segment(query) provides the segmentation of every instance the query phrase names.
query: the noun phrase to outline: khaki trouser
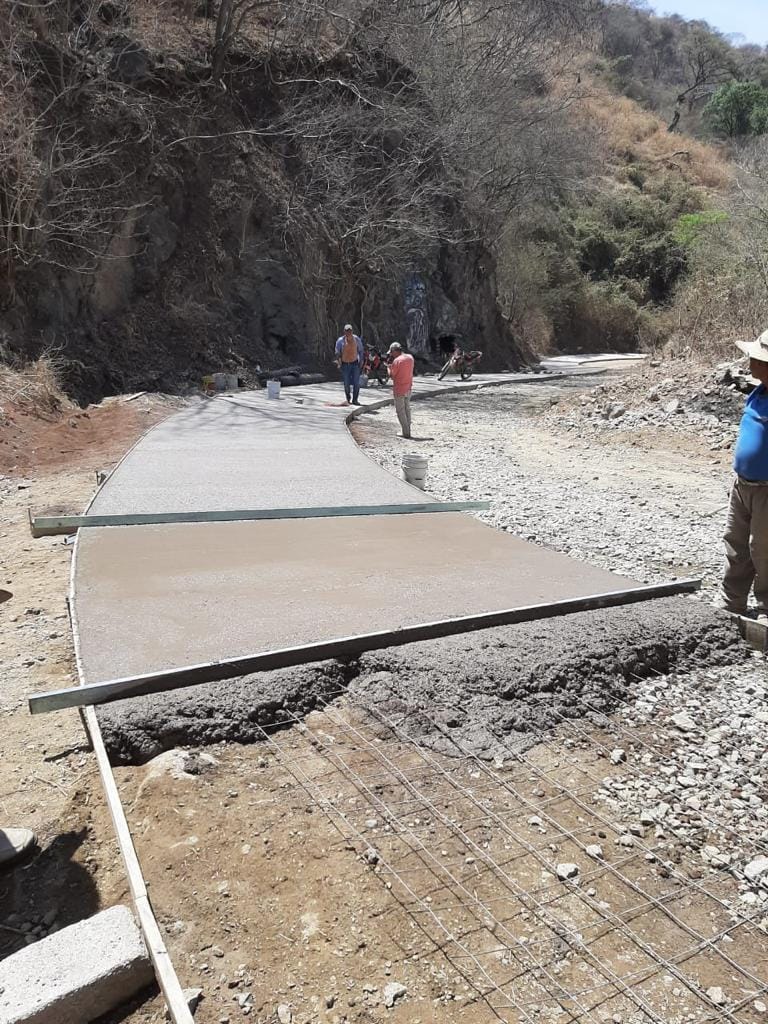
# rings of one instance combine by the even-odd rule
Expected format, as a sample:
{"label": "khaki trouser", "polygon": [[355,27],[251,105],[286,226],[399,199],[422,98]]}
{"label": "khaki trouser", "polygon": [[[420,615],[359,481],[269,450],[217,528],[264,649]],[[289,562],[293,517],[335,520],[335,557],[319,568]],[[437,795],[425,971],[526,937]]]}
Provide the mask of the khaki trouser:
{"label": "khaki trouser", "polygon": [[731,611],[743,613],[746,609],[748,595],[753,585],[758,612],[768,611],[768,482],[750,483],[737,476],[732,487],[725,534],[726,569],[721,589],[722,603]]}
{"label": "khaki trouser", "polygon": [[411,421],[410,398],[410,393],[402,396],[394,396],[394,401],[396,413],[402,429],[403,437],[410,438],[411,434]]}

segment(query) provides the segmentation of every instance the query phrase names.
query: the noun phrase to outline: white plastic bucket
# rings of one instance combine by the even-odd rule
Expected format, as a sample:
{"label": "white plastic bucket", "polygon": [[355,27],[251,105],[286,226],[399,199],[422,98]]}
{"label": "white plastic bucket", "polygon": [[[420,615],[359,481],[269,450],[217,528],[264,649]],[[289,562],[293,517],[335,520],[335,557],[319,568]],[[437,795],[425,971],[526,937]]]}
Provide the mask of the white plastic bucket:
{"label": "white plastic bucket", "polygon": [[423,490],[425,487],[428,465],[428,458],[418,455],[404,455],[401,460],[402,474],[405,481]]}
{"label": "white plastic bucket", "polygon": [[267,392],[267,399],[279,399],[281,390],[281,381],[268,380],[266,384]]}

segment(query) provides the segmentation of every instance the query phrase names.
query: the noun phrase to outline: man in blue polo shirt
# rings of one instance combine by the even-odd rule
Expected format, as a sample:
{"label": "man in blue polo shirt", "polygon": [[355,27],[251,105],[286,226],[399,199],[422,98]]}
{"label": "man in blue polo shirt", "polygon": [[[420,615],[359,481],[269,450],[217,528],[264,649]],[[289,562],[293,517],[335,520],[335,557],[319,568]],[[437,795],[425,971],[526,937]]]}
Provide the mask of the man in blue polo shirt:
{"label": "man in blue polo shirt", "polygon": [[768,330],[753,342],[736,342],[737,346],[750,358],[750,373],[759,384],[747,398],[734,455],[734,470],[737,475],[732,487],[725,535],[726,569],[718,602],[719,607],[744,615],[750,590],[754,589],[757,617],[768,621]]}

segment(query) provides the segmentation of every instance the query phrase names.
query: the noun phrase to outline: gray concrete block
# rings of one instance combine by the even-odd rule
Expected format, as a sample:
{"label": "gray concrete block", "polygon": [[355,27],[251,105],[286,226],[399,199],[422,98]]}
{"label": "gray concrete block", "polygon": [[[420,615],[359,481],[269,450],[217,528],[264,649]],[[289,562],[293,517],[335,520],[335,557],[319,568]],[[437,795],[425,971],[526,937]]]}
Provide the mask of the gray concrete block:
{"label": "gray concrete block", "polygon": [[126,1000],[153,980],[153,971],[139,930],[130,909],[123,906],[116,906],[59,931],[0,962],[0,1024],[86,1024]]}

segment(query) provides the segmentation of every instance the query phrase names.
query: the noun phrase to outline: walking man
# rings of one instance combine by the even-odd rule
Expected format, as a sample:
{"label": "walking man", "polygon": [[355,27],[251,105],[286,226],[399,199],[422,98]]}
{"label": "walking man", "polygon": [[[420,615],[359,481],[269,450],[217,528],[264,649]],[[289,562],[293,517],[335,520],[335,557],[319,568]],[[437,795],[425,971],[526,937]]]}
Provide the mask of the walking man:
{"label": "walking man", "polygon": [[362,341],[353,331],[352,324],[345,324],[343,335],[337,339],[335,347],[336,358],[341,367],[347,404],[359,405],[360,372],[364,361],[364,350]]}
{"label": "walking man", "polygon": [[717,604],[726,610],[741,614],[745,614],[750,588],[754,589],[757,617],[768,622],[768,331],[764,331],[754,342],[736,342],[737,346],[750,358],[750,373],[759,383],[747,398],[734,453],[734,469],[736,477],[732,486],[725,536],[726,569]]}
{"label": "walking man", "polygon": [[389,374],[393,384],[393,391],[395,408],[402,430],[402,437],[411,438],[411,422],[410,399],[413,385],[414,359],[412,355],[403,352],[400,344],[396,342],[390,345],[388,352],[392,361],[389,366]]}

